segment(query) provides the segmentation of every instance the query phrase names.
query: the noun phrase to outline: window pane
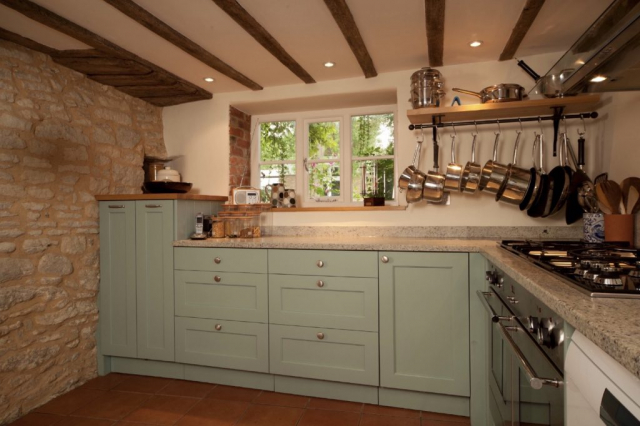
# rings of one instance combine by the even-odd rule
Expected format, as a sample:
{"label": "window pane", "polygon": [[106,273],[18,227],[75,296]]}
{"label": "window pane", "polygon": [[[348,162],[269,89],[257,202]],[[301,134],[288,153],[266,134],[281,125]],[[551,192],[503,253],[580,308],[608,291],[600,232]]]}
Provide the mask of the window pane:
{"label": "window pane", "polygon": [[339,163],[309,163],[309,198],[312,199],[330,197],[335,197],[340,195],[340,168]]}
{"label": "window pane", "polygon": [[339,159],[340,145],[339,122],[318,122],[309,124],[309,158],[322,160],[335,159]]}
{"label": "window pane", "polygon": [[260,161],[291,160],[295,160],[296,155],[295,148],[296,144],[295,131],[295,121],[283,121],[279,122],[269,122],[261,123],[260,128]]}
{"label": "window pane", "polygon": [[[384,196],[385,200],[395,200],[394,170],[394,159],[384,159],[380,160],[356,161],[352,162],[352,199],[355,201],[363,201],[363,192],[365,197],[376,196]],[[363,166],[365,166],[365,182],[363,188]]]}
{"label": "window pane", "polygon": [[351,139],[353,156],[358,157],[364,157],[382,155],[394,155],[394,115],[390,113],[388,114],[367,115],[355,116],[351,117],[351,127],[352,131]]}
{"label": "window pane", "polygon": [[296,189],[296,181],[295,164],[284,164],[280,165],[260,165],[260,180],[261,198],[262,202],[271,202],[271,193],[267,194],[264,189],[267,184],[284,183],[286,189]]}

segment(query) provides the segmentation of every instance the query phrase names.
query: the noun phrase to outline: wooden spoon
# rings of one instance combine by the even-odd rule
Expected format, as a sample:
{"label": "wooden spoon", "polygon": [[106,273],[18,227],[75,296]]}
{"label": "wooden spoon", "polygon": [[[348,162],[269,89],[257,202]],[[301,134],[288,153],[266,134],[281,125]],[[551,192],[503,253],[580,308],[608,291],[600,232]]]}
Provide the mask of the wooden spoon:
{"label": "wooden spoon", "polygon": [[628,191],[627,195],[627,199],[626,210],[627,214],[636,214],[638,209],[640,211],[640,205],[639,201],[640,197],[640,192],[635,186],[631,186]]}
{"label": "wooden spoon", "polygon": [[606,214],[612,214],[613,210],[612,206],[609,202],[609,200],[605,191],[603,184],[609,181],[604,181],[606,182],[601,182],[597,183],[595,187],[597,200],[598,200],[598,204],[601,210]]}
{"label": "wooden spoon", "polygon": [[622,203],[623,196],[622,195],[622,191],[619,184],[616,181],[608,180],[602,183],[602,187],[605,195],[612,210],[613,214],[622,214],[624,211],[624,206]]}
{"label": "wooden spoon", "polygon": [[640,205],[637,200],[634,202],[630,199],[632,195],[632,191],[635,194],[640,193],[640,178],[636,177],[631,177],[623,180],[623,197],[625,197],[625,203],[627,214],[637,214],[640,210]]}

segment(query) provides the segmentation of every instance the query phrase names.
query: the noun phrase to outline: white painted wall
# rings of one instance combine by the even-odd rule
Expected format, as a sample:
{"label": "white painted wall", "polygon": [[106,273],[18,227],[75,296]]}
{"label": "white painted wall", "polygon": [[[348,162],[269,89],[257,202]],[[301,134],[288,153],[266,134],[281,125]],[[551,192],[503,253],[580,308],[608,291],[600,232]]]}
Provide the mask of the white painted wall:
{"label": "white painted wall", "polygon": [[[382,74],[372,79],[359,78],[268,88],[258,92],[238,92],[215,95],[211,100],[164,108],[164,136],[169,155],[185,155],[175,165],[181,172],[185,181],[194,183],[195,190],[209,194],[228,194],[229,106],[240,103],[270,101],[392,89],[396,91],[398,103],[398,134],[397,147],[400,169],[410,164],[417,134],[408,130],[409,82],[413,70]],[[531,219],[514,207],[495,203],[489,195],[480,193],[472,195],[453,194],[451,206],[412,205],[404,212],[335,212],[274,214],[273,225],[406,226],[482,226],[559,225],[564,223],[563,215],[545,219]],[[616,179],[640,173],[636,162],[640,157],[640,92],[631,92],[604,96],[605,104],[600,111],[602,117],[589,123],[587,129],[587,172],[592,176],[606,170]],[[497,83],[519,83],[529,90],[534,82],[513,61],[503,62],[490,62],[440,67],[445,80],[447,94],[443,104],[448,105],[456,94],[450,89],[458,87],[475,90]],[[484,126],[479,129],[479,159],[483,162],[490,158],[496,127]],[[502,130],[504,136],[499,158],[506,163],[511,156],[517,125],[503,125]],[[562,53],[531,56],[524,59],[541,74],[549,69]],[[458,162],[466,162],[469,158],[471,128],[458,128],[459,141]],[[525,125],[524,147],[520,158],[523,165],[530,166],[530,153],[535,125]],[[548,143],[546,166],[548,172],[558,162],[550,156],[551,122],[546,122],[543,127]],[[443,168],[449,160],[449,134],[443,134],[440,163]],[[421,169],[427,171],[432,165],[430,148],[421,163]],[[568,128],[575,147],[577,122],[571,121]],[[459,95],[464,103],[476,103],[476,99],[465,95]]]}

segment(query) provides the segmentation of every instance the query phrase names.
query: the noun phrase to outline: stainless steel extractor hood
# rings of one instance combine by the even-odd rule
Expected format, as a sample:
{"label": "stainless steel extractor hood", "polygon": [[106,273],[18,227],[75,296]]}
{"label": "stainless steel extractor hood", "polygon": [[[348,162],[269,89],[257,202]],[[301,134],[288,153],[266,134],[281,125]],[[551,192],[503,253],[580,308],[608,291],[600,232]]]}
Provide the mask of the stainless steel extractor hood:
{"label": "stainless steel extractor hood", "polygon": [[[640,90],[640,0],[616,0],[609,7],[548,72],[547,75],[570,75],[562,82],[562,93],[569,95],[583,93]],[[543,77],[530,93],[534,94],[542,94]]]}

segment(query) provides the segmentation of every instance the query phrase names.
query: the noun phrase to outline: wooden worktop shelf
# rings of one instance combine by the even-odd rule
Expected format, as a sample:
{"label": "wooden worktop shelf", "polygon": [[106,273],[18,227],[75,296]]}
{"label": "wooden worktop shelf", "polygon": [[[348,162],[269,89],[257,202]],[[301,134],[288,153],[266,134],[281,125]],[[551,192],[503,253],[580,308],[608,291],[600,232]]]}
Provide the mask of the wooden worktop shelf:
{"label": "wooden worktop shelf", "polygon": [[564,107],[563,114],[571,114],[591,112],[596,108],[600,100],[600,95],[584,95],[572,97],[540,99],[498,103],[473,104],[447,107],[427,108],[414,109],[407,112],[408,118],[412,124],[432,124],[432,116],[440,117],[443,123],[450,122],[499,119],[525,117],[546,116],[553,114],[553,107]]}

